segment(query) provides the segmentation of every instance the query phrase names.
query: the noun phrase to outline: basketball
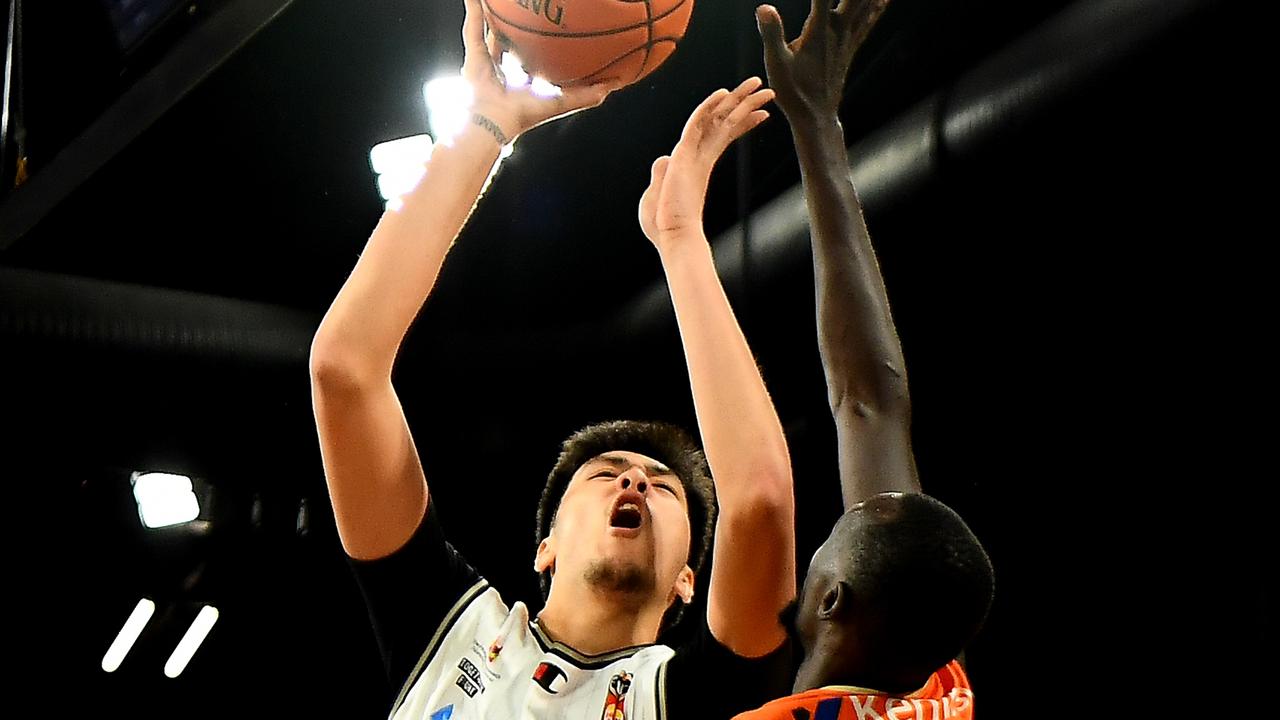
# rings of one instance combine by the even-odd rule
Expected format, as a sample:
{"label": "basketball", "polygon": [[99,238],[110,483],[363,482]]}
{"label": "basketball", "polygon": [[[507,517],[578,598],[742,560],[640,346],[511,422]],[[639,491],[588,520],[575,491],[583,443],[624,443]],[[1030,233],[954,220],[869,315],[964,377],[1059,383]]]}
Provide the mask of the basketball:
{"label": "basketball", "polygon": [[486,21],[503,48],[518,56],[526,71],[560,86],[586,84],[613,79],[630,84],[648,75],[670,56],[685,33],[693,6],[693,0],[482,0]]}

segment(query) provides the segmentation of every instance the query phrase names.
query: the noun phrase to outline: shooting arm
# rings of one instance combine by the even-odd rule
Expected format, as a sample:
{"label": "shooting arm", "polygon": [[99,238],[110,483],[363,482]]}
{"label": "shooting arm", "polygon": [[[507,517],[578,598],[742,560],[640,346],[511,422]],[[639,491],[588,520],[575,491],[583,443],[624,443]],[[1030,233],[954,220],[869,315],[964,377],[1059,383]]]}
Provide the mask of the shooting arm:
{"label": "shooting arm", "polygon": [[412,535],[426,510],[428,491],[418,455],[391,382],[391,372],[399,345],[435,282],[450,245],[470,213],[501,148],[488,131],[472,124],[449,145],[436,146],[419,186],[403,197],[403,207],[384,213],[354,269],[322,321],[311,347],[311,373],[313,401],[326,476],[343,546],[351,557],[368,560],[390,554]]}

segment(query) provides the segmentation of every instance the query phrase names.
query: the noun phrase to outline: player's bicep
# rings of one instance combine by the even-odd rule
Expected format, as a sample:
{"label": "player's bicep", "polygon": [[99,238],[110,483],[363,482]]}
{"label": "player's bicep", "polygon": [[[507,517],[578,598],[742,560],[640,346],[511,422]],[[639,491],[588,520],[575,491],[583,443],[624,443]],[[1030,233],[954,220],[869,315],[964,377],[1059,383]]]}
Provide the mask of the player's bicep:
{"label": "player's bicep", "polygon": [[428,500],[427,486],[419,458],[400,403],[388,377],[366,382],[346,382],[339,379],[326,379],[313,371],[312,388],[313,402],[326,478],[341,540],[346,553],[355,559],[368,560],[384,557],[399,549],[413,534],[425,513]]}
{"label": "player's bicep", "polygon": [[911,442],[909,416],[905,412],[885,413],[859,412],[857,408],[842,406],[834,411],[837,436],[839,468],[843,501],[845,509],[878,493],[886,492],[921,493]]}
{"label": "player's bicep", "polygon": [[738,655],[750,658],[763,656],[778,648],[787,637],[778,615],[795,596],[795,564],[794,511],[791,502],[781,501],[738,510],[722,510],[717,522],[707,608],[708,627],[717,640]]}

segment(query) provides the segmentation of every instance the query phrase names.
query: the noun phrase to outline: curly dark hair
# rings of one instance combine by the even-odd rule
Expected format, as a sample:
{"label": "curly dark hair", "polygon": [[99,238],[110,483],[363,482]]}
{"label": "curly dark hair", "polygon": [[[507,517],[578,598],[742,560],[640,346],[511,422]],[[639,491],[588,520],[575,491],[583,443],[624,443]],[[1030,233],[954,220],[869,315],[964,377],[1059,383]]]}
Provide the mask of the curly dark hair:
{"label": "curly dark hair", "polygon": [[[549,535],[564,494],[574,473],[589,460],[609,451],[629,451],[645,455],[666,464],[681,481],[685,489],[691,533],[688,564],[695,574],[701,569],[711,543],[717,510],[714,489],[704,454],[688,433],[676,426],[667,423],[620,420],[591,425],[576,432],[563,442],[561,453],[546,482],[537,511],[536,543],[540,543]],[[550,573],[544,571],[540,578],[544,601],[550,590]]]}

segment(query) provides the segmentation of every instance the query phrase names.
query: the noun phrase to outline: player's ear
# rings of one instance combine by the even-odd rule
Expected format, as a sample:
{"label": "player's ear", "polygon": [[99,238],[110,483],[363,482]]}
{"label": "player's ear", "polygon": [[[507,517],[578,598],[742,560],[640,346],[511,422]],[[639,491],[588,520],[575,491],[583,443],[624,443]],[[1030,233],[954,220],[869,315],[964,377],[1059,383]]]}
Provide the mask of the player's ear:
{"label": "player's ear", "polygon": [[680,571],[677,577],[674,589],[676,594],[686,605],[692,602],[694,594],[695,576],[690,567],[686,564]]}
{"label": "player's ear", "polygon": [[851,587],[845,581],[837,581],[827,588],[822,597],[818,610],[818,616],[825,620],[836,617],[848,611],[853,601],[853,595]]}
{"label": "player's ear", "polygon": [[554,533],[546,538],[540,543],[535,555],[534,570],[539,573],[548,570],[554,574],[555,554],[555,540]]}

